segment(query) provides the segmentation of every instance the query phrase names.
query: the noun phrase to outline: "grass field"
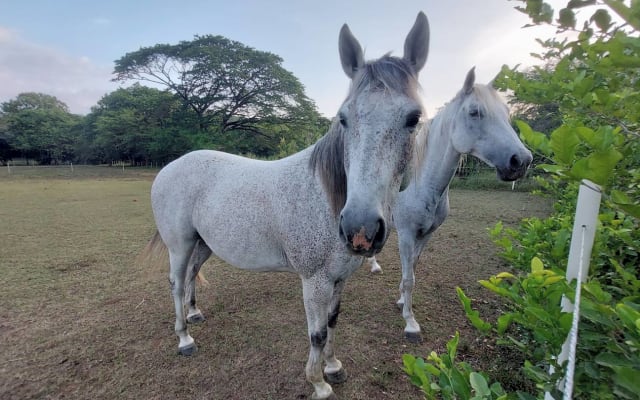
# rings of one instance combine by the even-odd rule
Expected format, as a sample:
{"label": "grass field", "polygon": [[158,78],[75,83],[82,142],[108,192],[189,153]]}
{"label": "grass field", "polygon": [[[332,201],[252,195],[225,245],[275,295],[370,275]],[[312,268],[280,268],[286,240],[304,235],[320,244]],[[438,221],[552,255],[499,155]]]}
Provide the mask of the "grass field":
{"label": "grass field", "polygon": [[[0,171],[0,274],[3,285],[0,294],[0,399],[172,399],[307,399],[312,390],[303,377],[308,345],[299,277],[284,273],[251,273],[237,270],[215,259],[203,266],[211,285],[200,290],[200,305],[208,320],[190,329],[200,349],[193,358],[177,357],[177,341],[173,332],[174,311],[168,287],[166,267],[140,268],[133,261],[154,231],[148,196],[155,170],[146,169],[95,167],[16,167]],[[424,343],[408,344],[401,338],[404,322],[395,307],[400,270],[394,235],[379,258],[385,274],[372,276],[363,266],[346,285],[338,328],[337,353],[350,375],[347,383],[333,387],[340,399],[418,399],[422,397],[401,371],[401,355],[406,352],[426,356],[431,350],[442,351],[447,340],[459,329],[462,336],[461,357],[475,365],[490,366],[500,354],[469,326],[456,299],[454,286],[462,286],[486,313],[501,306],[475,282],[507,268],[497,256],[485,230],[499,219],[512,226],[522,217],[546,213],[547,203],[526,193],[506,191],[473,191],[452,190],[452,215],[438,231],[421,260],[414,303],[417,320],[423,325]]]}

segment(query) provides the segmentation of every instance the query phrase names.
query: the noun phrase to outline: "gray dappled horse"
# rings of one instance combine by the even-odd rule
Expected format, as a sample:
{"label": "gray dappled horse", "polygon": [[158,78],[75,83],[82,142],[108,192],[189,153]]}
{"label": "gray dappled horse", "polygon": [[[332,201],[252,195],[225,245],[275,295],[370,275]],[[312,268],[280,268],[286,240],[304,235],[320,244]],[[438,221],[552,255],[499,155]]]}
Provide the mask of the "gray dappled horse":
{"label": "gray dappled horse", "polygon": [[329,382],[338,383],[347,379],[340,361],[335,357],[333,344],[341,294],[346,280],[364,261],[364,256],[372,256],[380,251],[388,238],[392,204],[411,177],[410,161],[424,145],[424,133],[419,134],[424,109],[418,95],[418,74],[427,60],[429,31],[427,17],[420,12],[404,43],[404,54],[402,58],[387,55],[377,60],[365,62],[362,48],[345,24],[340,31],[339,50],[342,66],[351,83],[350,90],[327,134],[314,145],[296,154],[277,161],[260,161],[215,151],[194,151],[172,162],[158,173],[151,190],[151,200],[157,231],[142,255],[150,256],[166,246],[170,262],[170,284],[176,312],[175,331],[179,339],[179,352],[188,356],[197,350],[195,344],[187,329],[187,322],[197,322],[205,319],[196,304],[194,280],[202,264],[213,254],[236,267],[256,271],[291,271],[301,276],[310,345],[306,374],[307,379],[314,387],[313,399],[335,398],[331,387],[323,378],[322,361],[326,364],[324,372]]}
{"label": "gray dappled horse", "polygon": [[[425,155],[407,189],[401,193],[393,209],[393,222],[398,234],[398,243],[402,267],[402,279],[400,283],[400,297],[397,303],[406,322],[404,332],[407,339],[414,342],[421,340],[420,327],[414,317],[412,306],[412,293],[415,281],[414,271],[421,253],[435,230],[443,223],[449,212],[449,183],[453,178],[462,154],[471,154],[496,169],[498,177],[505,181],[513,181],[523,176],[532,160],[532,154],[524,146],[511,126],[508,108],[491,84],[475,84],[475,71],[473,67],[467,74],[462,90],[431,120]],[[372,272],[382,272],[374,257],[369,258]]]}

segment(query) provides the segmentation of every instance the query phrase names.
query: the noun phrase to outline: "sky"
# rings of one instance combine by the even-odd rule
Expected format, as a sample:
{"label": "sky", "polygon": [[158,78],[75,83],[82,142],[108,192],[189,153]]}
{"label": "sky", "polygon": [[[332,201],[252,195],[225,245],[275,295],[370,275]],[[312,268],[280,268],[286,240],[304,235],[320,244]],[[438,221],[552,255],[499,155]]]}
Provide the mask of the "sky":
{"label": "sky", "polygon": [[529,53],[542,50],[534,38],[550,38],[555,31],[549,27],[521,28],[529,22],[527,16],[513,9],[521,2],[504,0],[339,0],[306,1],[298,0],[192,0],[185,2],[158,0],[92,0],[0,0],[0,104],[13,99],[21,92],[37,92],[52,95],[67,104],[73,114],[86,114],[106,94],[135,82],[112,82],[114,62],[129,52],[163,43],[172,44],[193,39],[195,35],[221,35],[259,50],[272,52],[283,58],[283,66],[299,79],[324,116],[333,117],[348,92],[349,81],[342,71],[338,53],[338,32],[346,22],[365,51],[365,59],[377,58],[388,52],[401,57],[405,38],[420,10],[426,13],[430,26],[430,48],[427,63],[420,75],[423,101],[430,117],[462,88],[466,72],[475,65],[477,81],[487,83],[498,73],[502,65],[532,65],[537,62]]}

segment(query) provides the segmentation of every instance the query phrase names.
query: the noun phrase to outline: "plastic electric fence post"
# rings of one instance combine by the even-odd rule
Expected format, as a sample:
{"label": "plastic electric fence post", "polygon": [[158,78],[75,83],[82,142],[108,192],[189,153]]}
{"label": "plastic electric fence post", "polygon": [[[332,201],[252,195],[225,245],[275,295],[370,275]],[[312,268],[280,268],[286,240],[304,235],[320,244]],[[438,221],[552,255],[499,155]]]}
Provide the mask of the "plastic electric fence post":
{"label": "plastic electric fence post", "polygon": [[[594,241],[601,198],[601,191],[599,185],[587,180],[583,180],[580,187],[578,196],[567,267],[566,278],[570,283],[573,279],[579,279],[580,282],[585,282],[588,275],[589,263]],[[574,312],[572,328],[563,345],[562,350],[558,358],[559,365],[569,359],[565,378],[558,384],[564,393],[564,399],[570,399],[573,387],[573,372],[575,365],[575,349],[578,333],[577,329],[579,314],[579,307],[574,310],[574,304],[579,305],[579,296],[580,290],[577,290],[574,302],[564,297],[561,304],[563,312]],[[554,400],[548,391],[545,395],[545,400]],[[553,367],[549,372],[553,373]]]}

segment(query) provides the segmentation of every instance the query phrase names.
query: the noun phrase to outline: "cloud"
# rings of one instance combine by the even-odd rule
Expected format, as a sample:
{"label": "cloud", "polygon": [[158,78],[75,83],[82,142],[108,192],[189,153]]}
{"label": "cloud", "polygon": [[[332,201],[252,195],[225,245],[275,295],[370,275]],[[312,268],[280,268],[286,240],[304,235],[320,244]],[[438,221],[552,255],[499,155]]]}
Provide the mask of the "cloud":
{"label": "cloud", "polygon": [[29,42],[21,38],[18,33],[0,26],[0,102],[8,101],[25,92],[37,92],[54,96],[68,105],[72,113],[85,114],[89,112],[91,107],[105,94],[116,89],[118,85],[110,81],[112,66],[96,65],[87,57],[76,57],[55,49]]}

